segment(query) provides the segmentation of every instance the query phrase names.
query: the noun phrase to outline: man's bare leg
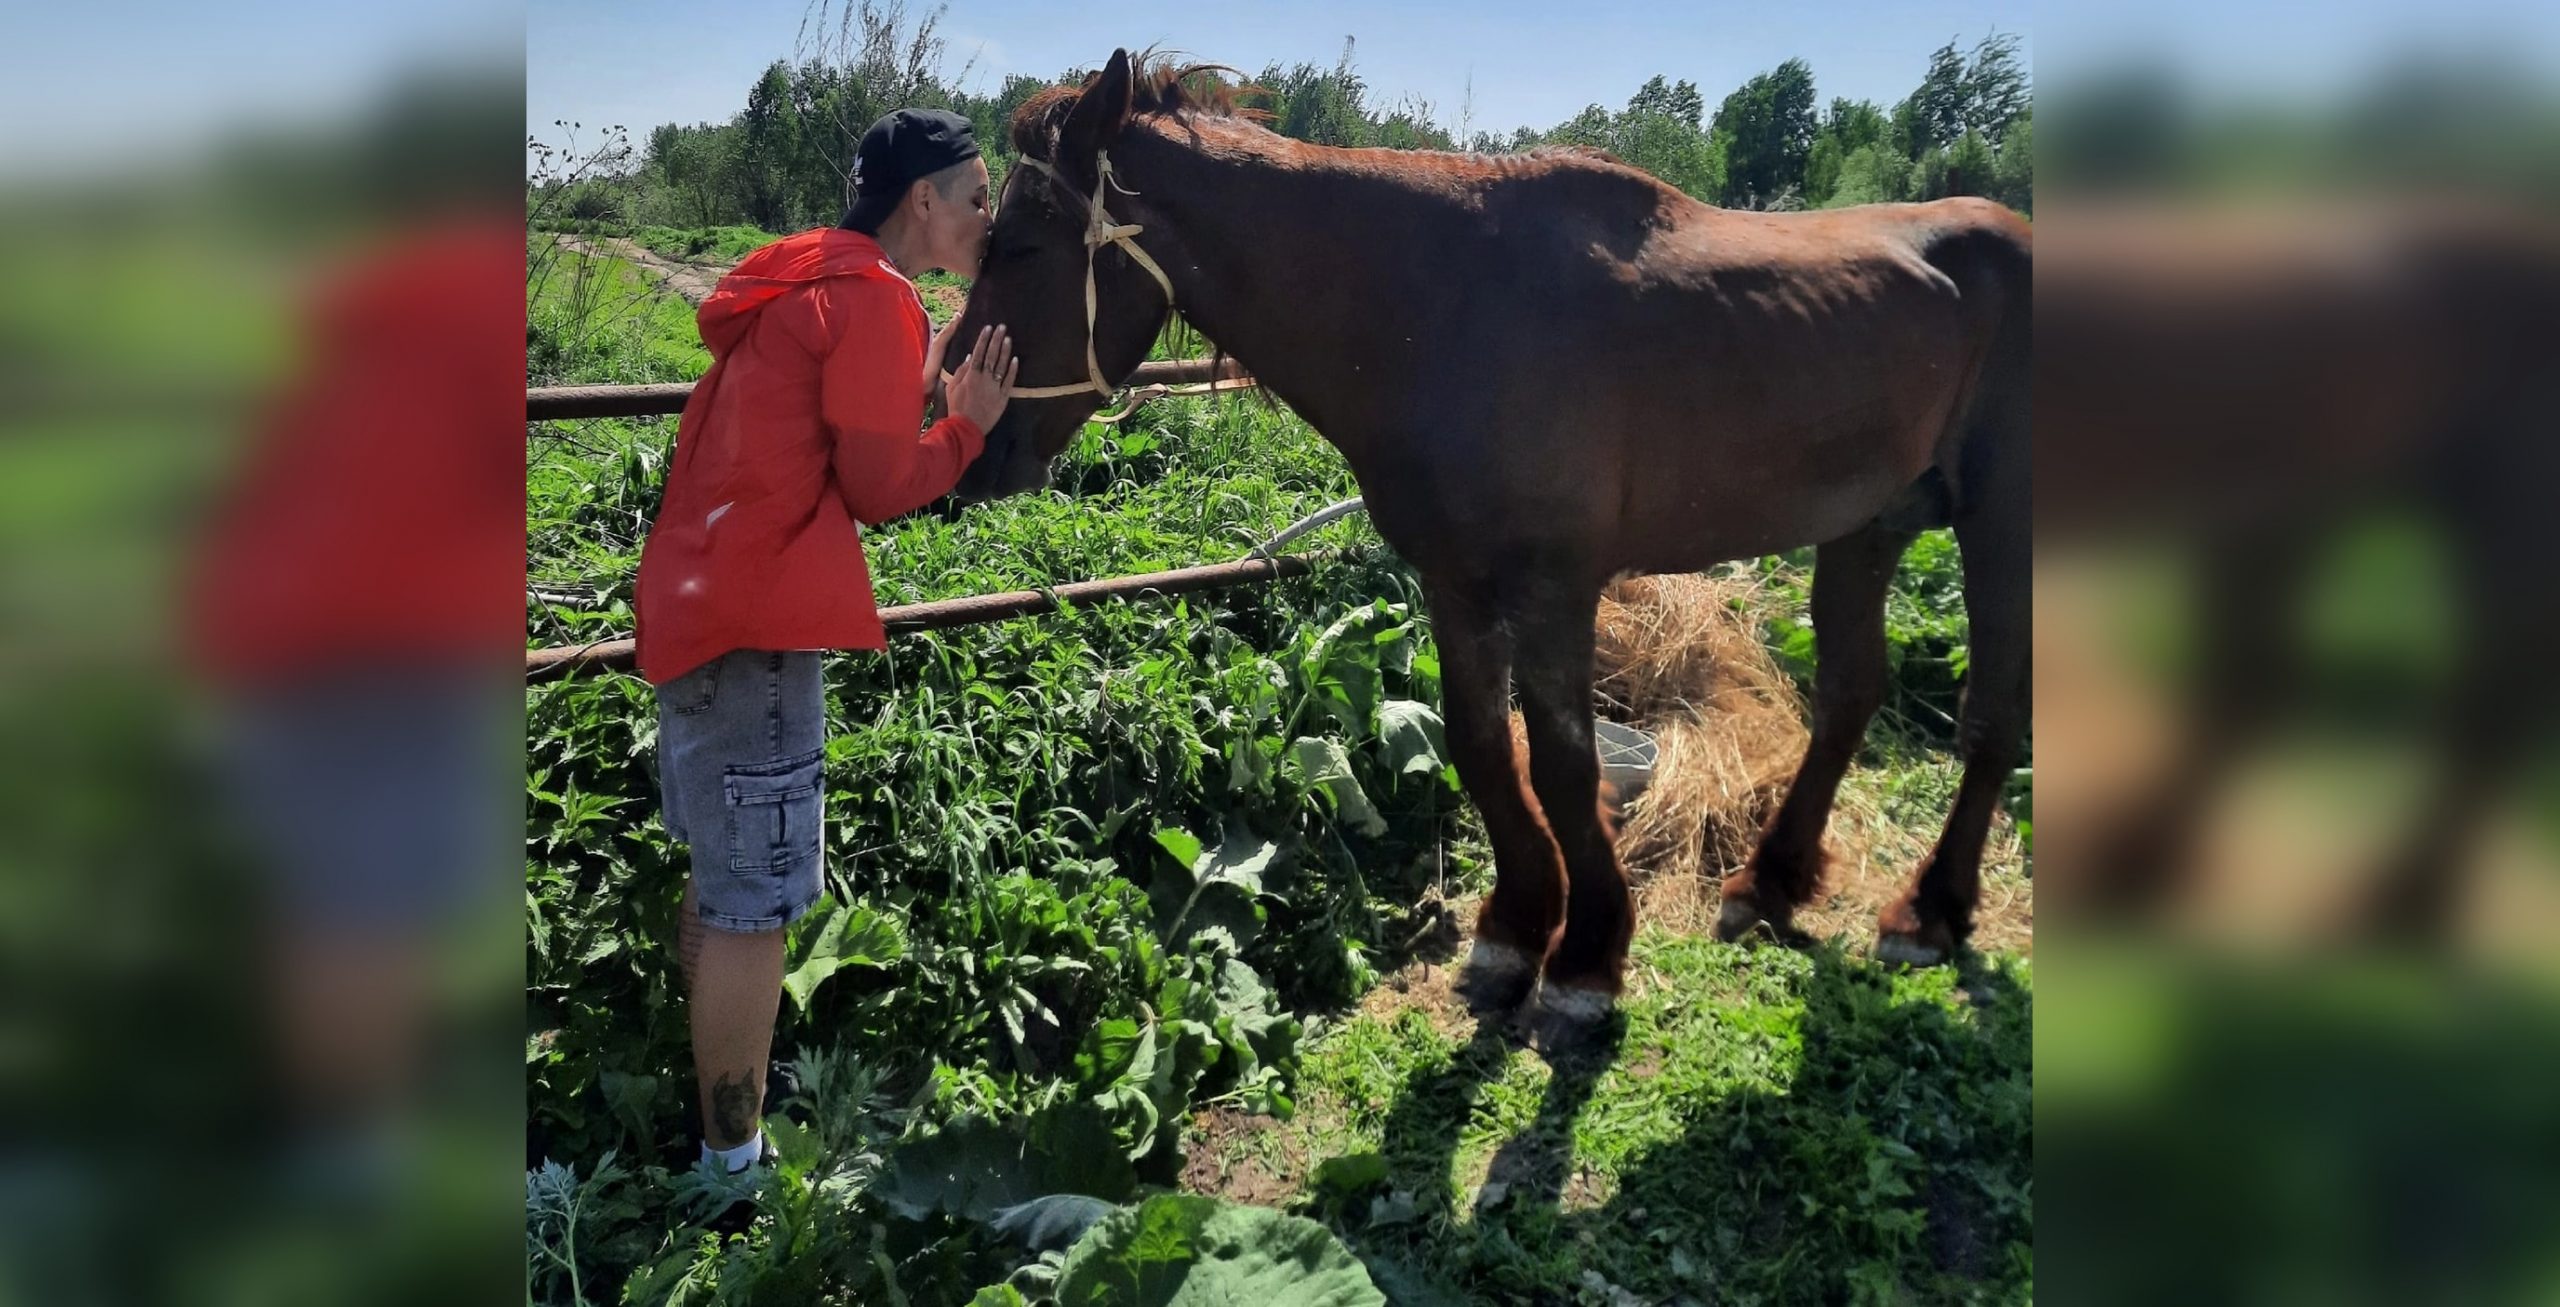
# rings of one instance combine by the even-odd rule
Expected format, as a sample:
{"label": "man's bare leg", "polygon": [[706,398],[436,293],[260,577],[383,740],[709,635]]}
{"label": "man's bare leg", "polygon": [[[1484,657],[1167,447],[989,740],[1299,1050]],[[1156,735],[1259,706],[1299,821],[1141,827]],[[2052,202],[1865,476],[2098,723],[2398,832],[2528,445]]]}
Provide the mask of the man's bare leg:
{"label": "man's bare leg", "polygon": [[722,931],[701,922],[693,885],[688,881],[680,910],[678,952],[687,979],[689,1016],[705,1141],[715,1151],[745,1145],[760,1129],[766,1075],[782,989],[786,934],[782,929],[750,933]]}

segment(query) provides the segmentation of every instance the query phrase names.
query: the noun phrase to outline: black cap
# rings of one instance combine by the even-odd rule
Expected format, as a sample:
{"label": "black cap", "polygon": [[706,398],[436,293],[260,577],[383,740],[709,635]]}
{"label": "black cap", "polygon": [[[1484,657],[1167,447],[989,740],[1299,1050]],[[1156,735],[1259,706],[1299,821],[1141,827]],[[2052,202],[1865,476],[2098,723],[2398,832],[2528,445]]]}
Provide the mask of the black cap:
{"label": "black cap", "polygon": [[855,198],[840,226],[872,234],[896,208],[914,182],[981,155],[970,120],[942,110],[908,108],[895,111],[875,122],[861,139],[854,162]]}

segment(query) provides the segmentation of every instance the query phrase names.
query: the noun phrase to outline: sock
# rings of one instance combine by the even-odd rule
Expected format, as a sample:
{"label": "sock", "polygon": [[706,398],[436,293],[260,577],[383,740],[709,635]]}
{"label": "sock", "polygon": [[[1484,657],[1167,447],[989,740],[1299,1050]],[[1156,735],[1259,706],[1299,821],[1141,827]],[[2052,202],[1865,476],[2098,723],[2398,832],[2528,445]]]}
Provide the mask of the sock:
{"label": "sock", "polygon": [[724,1150],[713,1149],[706,1141],[701,1145],[701,1156],[704,1161],[717,1160],[725,1171],[733,1174],[744,1170],[760,1160],[763,1144],[761,1130],[737,1147]]}

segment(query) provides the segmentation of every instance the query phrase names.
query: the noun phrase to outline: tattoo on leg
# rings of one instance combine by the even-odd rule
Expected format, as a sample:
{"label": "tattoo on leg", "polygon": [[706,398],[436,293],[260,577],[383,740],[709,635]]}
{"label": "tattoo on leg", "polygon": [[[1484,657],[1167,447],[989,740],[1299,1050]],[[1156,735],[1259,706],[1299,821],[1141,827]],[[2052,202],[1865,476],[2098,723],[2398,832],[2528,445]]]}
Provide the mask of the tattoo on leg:
{"label": "tattoo on leg", "polygon": [[714,1127],[721,1136],[742,1142],[754,1134],[758,1126],[762,1085],[751,1076],[724,1074],[715,1080],[711,1095],[715,1119]]}

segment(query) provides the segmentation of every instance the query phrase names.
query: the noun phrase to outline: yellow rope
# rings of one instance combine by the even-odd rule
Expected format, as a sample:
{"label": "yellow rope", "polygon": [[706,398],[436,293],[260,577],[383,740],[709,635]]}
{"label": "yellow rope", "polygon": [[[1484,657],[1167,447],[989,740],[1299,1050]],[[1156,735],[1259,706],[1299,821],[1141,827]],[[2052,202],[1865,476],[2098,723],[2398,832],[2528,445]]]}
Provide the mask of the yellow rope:
{"label": "yellow rope", "polygon": [[[1106,152],[1097,152],[1097,185],[1088,202],[1088,225],[1085,238],[1088,254],[1084,288],[1087,325],[1088,381],[1080,383],[1039,387],[1013,387],[1008,394],[1015,398],[1051,398],[1092,391],[1107,399],[1114,393],[1097,362],[1095,333],[1099,313],[1095,262],[1103,245],[1117,244],[1153,277],[1163,291],[1169,309],[1177,302],[1169,276],[1133,239],[1145,230],[1141,224],[1114,224],[1106,209],[1107,190],[1116,188],[1129,195],[1138,194],[1117,182]],[[1042,160],[1025,156],[1018,162],[1045,175],[1071,197],[1077,191],[1055,169]]]}

